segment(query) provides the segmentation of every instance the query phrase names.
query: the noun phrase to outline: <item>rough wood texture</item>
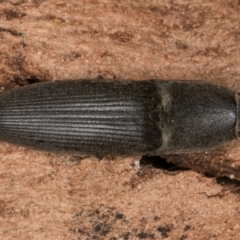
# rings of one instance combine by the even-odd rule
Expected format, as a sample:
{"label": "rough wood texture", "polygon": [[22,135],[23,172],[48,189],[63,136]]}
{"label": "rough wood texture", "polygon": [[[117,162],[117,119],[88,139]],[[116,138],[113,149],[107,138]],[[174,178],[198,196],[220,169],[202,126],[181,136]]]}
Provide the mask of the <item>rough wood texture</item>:
{"label": "rough wood texture", "polygon": [[[204,80],[227,86],[236,91],[240,91],[240,69],[239,44],[240,36],[239,1],[192,1],[188,0],[164,1],[145,0],[133,1],[98,0],[84,1],[35,0],[29,1],[13,0],[0,2],[0,83],[2,91],[34,82],[60,79],[93,78],[100,74],[107,78],[132,79],[147,79],[154,78],[163,79]],[[1,142],[0,149],[1,166],[0,172],[0,239],[149,239],[239,239],[239,183],[223,179],[211,178],[193,171],[178,171],[173,173],[147,166],[134,167],[134,159],[108,160],[98,161],[88,158],[80,162],[78,157],[44,153],[22,148]],[[236,141],[223,148],[210,153],[178,156],[170,156],[167,160],[204,172],[213,173],[217,176],[226,175],[240,179],[240,141]]]}

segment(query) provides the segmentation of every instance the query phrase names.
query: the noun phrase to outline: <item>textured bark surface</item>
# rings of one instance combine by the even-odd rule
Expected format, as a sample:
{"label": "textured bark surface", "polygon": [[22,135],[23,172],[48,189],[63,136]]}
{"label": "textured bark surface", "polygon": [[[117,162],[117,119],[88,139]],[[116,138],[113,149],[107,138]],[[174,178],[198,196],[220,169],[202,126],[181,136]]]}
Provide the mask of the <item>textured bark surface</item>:
{"label": "textured bark surface", "polygon": [[[208,177],[201,173],[209,173],[215,176],[228,176],[240,179],[240,141],[236,141],[220,149],[200,154],[163,156],[168,160],[195,170],[169,172],[150,165],[141,165],[139,170],[134,164],[133,158],[97,161],[89,157],[80,162],[80,157],[39,152],[4,143],[0,143],[0,239],[150,239],[238,239],[240,225],[239,182],[222,178]],[[94,78],[100,74],[106,78],[129,79],[162,79],[203,80],[227,86],[236,91],[240,91],[240,43],[239,1],[192,1],[188,0],[164,1],[145,0],[133,1],[97,0],[85,1],[35,0],[29,1],[13,0],[0,2],[0,81],[1,91],[36,82],[61,79]]]}

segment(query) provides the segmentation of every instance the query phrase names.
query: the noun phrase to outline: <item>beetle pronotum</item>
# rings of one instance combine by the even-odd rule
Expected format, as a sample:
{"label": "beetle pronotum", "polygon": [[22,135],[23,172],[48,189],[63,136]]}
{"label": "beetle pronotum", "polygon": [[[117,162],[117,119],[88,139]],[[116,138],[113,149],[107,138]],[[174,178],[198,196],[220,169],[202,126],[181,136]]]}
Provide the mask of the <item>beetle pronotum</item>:
{"label": "beetle pronotum", "polygon": [[158,155],[162,153],[178,153],[199,152],[215,148],[238,137],[239,133],[239,95],[226,88],[208,83],[192,81],[165,81],[159,80],[137,81],[119,81],[113,80],[109,81],[101,80],[80,80],[58,81],[46,83],[35,84],[9,91],[0,95],[0,140],[40,150],[102,156],[122,156],[126,155],[130,156],[142,154]]}

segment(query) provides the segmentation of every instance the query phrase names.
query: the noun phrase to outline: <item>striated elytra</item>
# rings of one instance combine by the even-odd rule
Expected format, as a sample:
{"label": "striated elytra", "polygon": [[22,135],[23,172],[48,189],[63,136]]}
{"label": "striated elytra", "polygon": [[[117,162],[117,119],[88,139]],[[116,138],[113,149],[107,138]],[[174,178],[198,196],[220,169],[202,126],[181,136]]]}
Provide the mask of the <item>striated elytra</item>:
{"label": "striated elytra", "polygon": [[15,144],[40,150],[69,153],[78,153],[84,155],[107,156],[130,156],[142,154],[158,155],[162,153],[180,153],[199,152],[215,148],[225,143],[235,139],[239,136],[239,94],[221,86],[195,81],[165,81],[159,80],[137,81],[101,80],[80,80],[58,81],[46,83],[35,84],[10,91],[0,95],[0,140]]}

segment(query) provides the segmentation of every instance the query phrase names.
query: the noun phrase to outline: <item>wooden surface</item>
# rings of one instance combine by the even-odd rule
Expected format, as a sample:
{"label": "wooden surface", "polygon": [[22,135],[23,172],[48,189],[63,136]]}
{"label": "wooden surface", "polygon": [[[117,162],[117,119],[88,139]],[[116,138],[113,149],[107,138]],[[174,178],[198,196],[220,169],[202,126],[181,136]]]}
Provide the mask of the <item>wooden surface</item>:
{"label": "wooden surface", "polygon": [[[87,158],[81,161],[79,157],[40,152],[22,148],[5,143],[0,143],[0,239],[145,239],[224,239],[238,239],[240,225],[239,182],[217,177],[224,176],[240,178],[240,140],[219,149],[201,154],[164,156],[167,160],[195,170],[181,170],[172,172],[153,166],[140,164],[140,169],[134,164],[136,159],[121,159],[97,161],[91,158]],[[35,0],[29,1],[13,0],[0,2],[0,86],[2,91],[37,82],[64,79],[94,78],[100,74],[106,78],[127,79],[162,79],[203,80],[229,87],[236,91],[240,91],[240,34],[239,1],[199,1],[195,0],[157,1],[144,0],[134,1],[97,0],[85,1]]]}

